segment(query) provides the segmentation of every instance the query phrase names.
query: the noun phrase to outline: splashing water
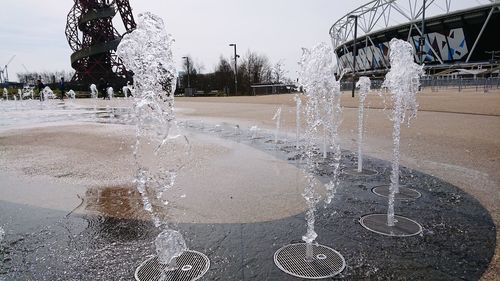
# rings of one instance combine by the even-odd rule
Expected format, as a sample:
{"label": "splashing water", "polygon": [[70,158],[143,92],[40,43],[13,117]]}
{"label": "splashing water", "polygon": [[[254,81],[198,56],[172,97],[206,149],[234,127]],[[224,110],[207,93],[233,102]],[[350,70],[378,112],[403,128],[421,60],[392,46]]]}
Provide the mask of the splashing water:
{"label": "splashing water", "polygon": [[240,136],[241,134],[241,130],[239,125],[237,123],[234,127],[234,135],[236,136]]}
{"label": "splashing water", "polygon": [[22,90],[22,97],[25,98],[29,98],[34,99],[34,93],[33,88],[28,86],[24,86]]}
{"label": "splashing water", "polygon": [[[306,259],[313,260],[312,244],[317,237],[317,235],[314,229],[316,206],[321,198],[316,189],[317,183],[314,174],[318,167],[318,161],[315,157],[316,146],[318,142],[318,133],[325,132],[336,156],[334,157],[333,162],[334,174],[338,174],[338,162],[340,159],[340,149],[336,136],[338,127],[340,123],[340,85],[335,79],[334,73],[333,52],[331,48],[325,43],[321,43],[312,49],[303,49],[303,54],[300,63],[300,82],[304,89],[307,100],[304,110],[306,122],[306,128],[304,133],[305,143],[303,156],[304,154],[306,165],[305,169],[306,175],[307,185],[304,191],[303,196],[306,201],[308,209],[306,213],[307,227],[307,232],[302,238],[306,243]],[[337,179],[333,179],[330,183],[326,185],[327,193],[325,201],[328,205],[333,198],[338,184]]]}
{"label": "splashing water", "polygon": [[46,100],[50,98],[51,99],[53,99],[55,97],[53,91],[49,88],[51,87],[47,86],[42,90],[43,99]]}
{"label": "splashing water", "polygon": [[[136,180],[138,190],[142,197],[144,209],[150,213],[156,226],[164,229],[157,238],[156,249],[165,264],[169,264],[186,249],[181,234],[175,234],[168,228],[167,223],[160,218],[160,210],[169,203],[162,198],[165,191],[174,185],[178,170],[184,165],[189,151],[189,144],[186,137],[181,137],[173,132],[177,129],[174,111],[174,93],[176,81],[176,71],[172,53],[172,46],[173,40],[166,30],[162,19],[150,13],[139,14],[137,28],[132,32],[125,35],[117,49],[117,53],[127,68],[134,72],[134,86],[135,90],[134,103],[134,109],[136,125],[136,141],[134,151],[134,156],[138,170]],[[164,204],[153,204],[159,200]]]}
{"label": "splashing water", "polygon": [[112,87],[108,87],[107,89],[107,93],[108,99],[111,99],[109,100],[113,99],[114,95],[114,89]]}
{"label": "splashing water", "polygon": [[19,100],[22,100],[23,98],[22,90],[20,89],[18,89],[18,94]]}
{"label": "splashing water", "polygon": [[168,264],[169,269],[177,269],[176,259],[183,252],[187,250],[187,247],[185,241],[180,233],[177,231],[169,229],[162,231],[156,239],[155,242],[156,249],[159,261],[162,264]]}
{"label": "splashing water", "polygon": [[8,90],[5,88],[3,88],[3,97],[8,100]]}
{"label": "splashing water", "polygon": [[98,92],[97,88],[95,84],[91,84],[90,87],[91,98],[97,99],[98,97]]}
{"label": "splashing water", "polygon": [[364,122],[364,118],[365,100],[370,90],[371,84],[371,80],[367,77],[360,77],[356,85],[360,90],[358,95],[359,99],[358,114],[358,164],[357,169],[358,173],[362,173],[363,161],[362,150],[363,142]]}
{"label": "splashing water", "polygon": [[414,63],[413,48],[408,42],[397,39],[392,39],[390,43],[390,54],[389,54],[391,69],[387,74],[384,82],[382,86],[389,90],[393,107],[392,110],[391,121],[393,121],[393,150],[391,180],[388,209],[388,226],[394,226],[394,195],[399,192],[399,171],[400,149],[400,126],[406,119],[409,125],[410,119],[416,116],[418,107],[416,96],[420,83],[420,76],[423,75],[423,66]]}
{"label": "splashing water", "polygon": [[1,226],[0,228],[0,244],[2,242],[5,236],[5,232]]}
{"label": "splashing water", "polygon": [[98,90],[95,84],[91,84],[90,86],[90,90],[91,98],[93,101],[94,118],[97,119],[98,119],[97,112],[97,104],[98,94]]}
{"label": "splashing water", "polygon": [[127,85],[122,87],[122,91],[123,93],[125,98],[128,98],[130,96],[134,96],[134,90],[133,86],[128,83],[130,82],[127,82]]}
{"label": "splashing water", "polygon": [[258,126],[255,125],[250,128],[250,132],[252,133],[251,137],[252,139],[256,139],[257,137],[257,133],[258,135],[259,130]]}
{"label": "splashing water", "polygon": [[278,136],[280,131],[281,123],[281,116],[282,106],[280,106],[276,111],[274,116],[273,116],[272,120],[276,121],[275,139],[274,141],[276,145],[278,142]]}
{"label": "splashing water", "polygon": [[299,94],[295,94],[294,99],[294,100],[296,103],[296,147],[298,150],[299,146],[300,139],[300,135],[301,119],[300,121],[301,113],[300,115],[301,109],[302,101]]}
{"label": "splashing water", "polygon": [[71,90],[67,92],[66,95],[67,97],[71,99],[75,99],[76,97],[76,93],[72,90]]}

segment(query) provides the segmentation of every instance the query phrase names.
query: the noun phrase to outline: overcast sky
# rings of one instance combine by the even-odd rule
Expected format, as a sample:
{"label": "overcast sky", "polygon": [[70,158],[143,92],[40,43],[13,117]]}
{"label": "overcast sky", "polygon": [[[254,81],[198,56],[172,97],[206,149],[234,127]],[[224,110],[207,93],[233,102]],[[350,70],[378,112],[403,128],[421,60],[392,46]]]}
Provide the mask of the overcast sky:
{"label": "overcast sky", "polygon": [[[328,32],[331,25],[343,15],[369,0],[130,0],[134,15],[148,10],[164,18],[168,32],[172,34],[176,40],[174,53],[180,66],[182,56],[189,55],[198,63],[204,65],[204,72],[212,72],[221,54],[229,58],[234,50],[229,45],[236,42],[240,56],[250,50],[267,55],[272,63],[282,59],[292,79],[296,78],[297,64],[301,54],[301,47],[310,47],[322,41],[329,42]],[[8,68],[10,81],[17,81],[16,73],[25,71],[23,65],[30,71],[42,71],[71,70],[70,61],[71,51],[67,43],[64,31],[66,23],[66,16],[75,1],[69,0],[2,0],[0,22],[0,65],[4,65],[12,55],[17,55]],[[474,5],[485,0],[453,0],[461,5]],[[118,16],[114,18],[117,30],[124,30]]]}

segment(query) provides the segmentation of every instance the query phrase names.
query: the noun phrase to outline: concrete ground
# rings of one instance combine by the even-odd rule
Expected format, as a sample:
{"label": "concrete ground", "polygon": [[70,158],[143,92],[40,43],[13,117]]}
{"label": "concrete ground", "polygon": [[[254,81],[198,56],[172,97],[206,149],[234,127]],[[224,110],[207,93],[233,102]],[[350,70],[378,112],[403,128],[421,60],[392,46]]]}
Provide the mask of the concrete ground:
{"label": "concrete ground", "polygon": [[[500,187],[500,91],[478,92],[472,89],[461,92],[454,90],[445,90],[432,91],[428,89],[418,95],[419,111],[417,118],[412,120],[409,127],[402,126],[401,145],[401,164],[437,177],[451,183],[477,198],[490,212],[498,227],[500,220],[499,206]],[[189,107],[191,111],[182,113],[189,117],[229,118],[241,122],[272,128],[274,124],[272,118],[277,107],[283,105],[284,119],[289,132],[293,134],[295,123],[295,113],[293,95],[274,95],[255,97],[199,98],[179,98],[176,103],[181,107]],[[371,109],[367,111],[366,122],[365,145],[364,149],[367,155],[390,161],[392,144],[392,125],[388,118],[383,96],[373,92],[367,99],[367,104]],[[352,98],[350,92],[344,92],[341,102],[344,107],[344,118],[340,133],[343,143],[343,148],[355,151],[357,144],[357,98]],[[500,274],[499,258],[500,250],[497,244],[496,253],[489,270],[484,276],[483,280],[495,280]],[[497,241],[500,237],[500,232],[497,227]]]}
{"label": "concrete ground", "polygon": [[[87,188],[118,188],[131,186],[134,173],[130,147],[133,143],[133,129],[127,126],[81,123],[68,126],[54,126],[4,131],[0,133],[0,169],[3,186],[14,186],[21,179],[26,190],[18,189],[13,193],[5,188],[0,190],[2,200],[70,211],[80,202],[69,194],[80,193]],[[469,91],[461,92],[443,90],[438,92],[424,91],[419,97],[420,111],[409,127],[403,127],[401,143],[401,164],[442,179],[458,187],[475,197],[488,209],[497,225],[500,219],[497,204],[499,198],[500,164],[500,90],[487,93]],[[299,170],[269,156],[252,151],[243,151],[244,155],[234,155],[235,151],[241,151],[241,147],[199,136],[193,136],[199,158],[196,163],[215,163],[207,173],[217,173],[219,168],[230,169],[232,165],[249,165],[248,169],[258,167],[262,163],[275,163],[272,170],[262,169],[255,173],[243,174],[226,182],[207,187],[201,178],[189,179],[188,172],[178,180],[186,186],[194,182],[203,187],[207,193],[196,198],[197,190],[190,194],[178,193],[174,203],[178,212],[174,217],[184,216],[182,222],[254,222],[271,220],[297,214],[305,210],[300,196],[301,188]],[[252,97],[214,97],[176,98],[179,120],[203,120],[208,123],[224,122],[270,129],[274,128],[273,114],[279,106],[283,106],[284,131],[291,136],[295,133],[295,105],[292,94]],[[364,150],[368,155],[385,160],[391,159],[391,124],[384,109],[383,98],[373,92],[368,99],[368,104]],[[357,123],[357,99],[352,99],[349,93],[344,93],[342,100],[344,118],[340,132],[343,149],[356,149]],[[268,200],[283,199],[279,208],[264,209],[257,216],[252,205],[245,205],[247,196],[254,196],[253,200]],[[228,209],[207,218],[203,211],[208,205],[218,205],[218,200],[198,205],[212,195],[210,191],[224,200]],[[499,250],[498,245],[495,257],[483,279],[493,280],[500,275],[498,266]],[[223,198],[226,194],[221,187],[233,185],[242,181],[248,183],[256,180],[256,185],[234,190],[234,196]],[[130,101],[116,99],[111,101],[98,101],[98,107],[113,106],[130,106]],[[30,193],[40,182],[50,183],[53,192]],[[278,196],[284,190],[266,193],[285,185],[296,186],[284,197]],[[275,187],[256,191],[253,189],[273,178],[277,180],[269,184]],[[47,196],[52,193],[58,194],[59,200],[40,200],[40,196]],[[91,100],[76,100],[80,106],[91,106]],[[61,190],[69,184],[74,190],[68,193]],[[246,211],[235,214],[230,208],[241,208]],[[237,162],[243,157],[249,159],[248,163]],[[196,171],[200,167],[193,164],[190,171]],[[107,215],[119,216],[116,210]]]}

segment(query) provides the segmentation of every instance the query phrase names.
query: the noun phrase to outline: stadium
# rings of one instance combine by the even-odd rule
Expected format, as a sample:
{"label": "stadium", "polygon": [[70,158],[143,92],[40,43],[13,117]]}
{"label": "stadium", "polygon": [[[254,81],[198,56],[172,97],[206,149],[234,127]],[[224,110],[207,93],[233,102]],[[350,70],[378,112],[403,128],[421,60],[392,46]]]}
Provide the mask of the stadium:
{"label": "stadium", "polygon": [[[390,67],[388,58],[389,48],[389,41],[393,38],[406,40],[412,44],[415,50],[415,62],[424,63],[427,77],[441,77],[456,78],[460,77],[479,78],[498,78],[500,66],[500,40],[491,40],[496,37],[497,29],[500,25],[500,1],[473,1],[476,6],[468,7],[455,7],[458,1],[444,0],[425,1],[419,0],[374,0],[352,11],[341,18],[331,27],[329,32],[338,62],[338,73],[350,78],[354,74],[375,77],[382,77]],[[357,56],[352,56],[355,51]]]}

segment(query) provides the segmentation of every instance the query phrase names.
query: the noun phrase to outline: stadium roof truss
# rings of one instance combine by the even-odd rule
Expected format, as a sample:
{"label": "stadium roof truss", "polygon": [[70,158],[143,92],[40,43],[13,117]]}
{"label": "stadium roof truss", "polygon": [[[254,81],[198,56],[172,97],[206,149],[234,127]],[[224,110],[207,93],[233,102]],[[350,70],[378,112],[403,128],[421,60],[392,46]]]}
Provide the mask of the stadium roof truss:
{"label": "stadium roof truss", "polygon": [[[401,25],[409,26],[407,41],[411,41],[416,31],[422,37],[421,22],[424,11],[426,18],[457,11],[453,4],[453,0],[429,0],[425,1],[425,12],[423,8],[424,0],[372,0],[347,14],[332,25],[329,32],[335,52],[338,55],[337,51],[341,50],[345,53],[349,53],[349,43],[353,45],[355,22],[355,18],[357,18],[358,31],[357,38],[362,40],[357,42],[357,45],[364,41],[364,47],[371,47],[378,52],[383,52],[374,44],[373,34],[379,34],[381,30]],[[488,23],[494,11],[500,7],[500,0],[486,0],[480,1],[475,1],[483,6],[492,6],[488,16],[485,20],[481,31],[475,39],[475,42],[467,57],[466,61],[468,63],[482,34],[482,32]],[[439,50],[437,50],[426,40],[426,48],[428,47],[440,64],[445,64],[438,54]],[[389,62],[385,59],[382,63],[386,70],[389,66]],[[351,69],[339,69],[344,72],[351,72],[353,63],[351,58]],[[385,58],[384,53],[380,53],[380,57]]]}

